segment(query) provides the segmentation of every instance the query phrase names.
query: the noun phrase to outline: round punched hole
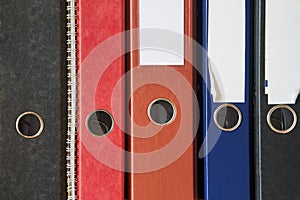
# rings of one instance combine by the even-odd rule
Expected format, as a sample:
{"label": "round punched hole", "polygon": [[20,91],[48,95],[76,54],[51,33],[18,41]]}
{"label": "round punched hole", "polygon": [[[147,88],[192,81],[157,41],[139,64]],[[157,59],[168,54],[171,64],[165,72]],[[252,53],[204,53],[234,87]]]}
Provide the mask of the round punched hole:
{"label": "round punched hole", "polygon": [[174,106],[171,102],[166,99],[156,99],[149,105],[148,110],[148,115],[150,119],[154,124],[161,125],[165,125],[170,123],[174,120],[176,113],[175,107]]}
{"label": "round punched hole", "polygon": [[234,105],[230,104],[223,104],[216,109],[214,113],[214,121],[218,128],[224,131],[233,131],[237,129],[240,125],[242,121],[242,115],[238,107]]}
{"label": "round punched hole", "polygon": [[34,112],[28,111],[30,112],[25,112],[20,115],[19,116],[16,121],[16,129],[19,135],[20,135],[25,138],[32,139],[38,137],[42,132],[44,128],[44,122],[41,116],[38,114]]}
{"label": "round punched hole", "polygon": [[104,136],[108,134],[112,131],[114,124],[114,120],[111,114],[108,112],[104,110],[99,110],[90,114],[87,118],[86,122],[86,126],[90,133],[97,136]]}
{"label": "round punched hole", "polygon": [[282,134],[286,134],[293,130],[295,127],[297,123],[297,115],[295,111],[290,107],[286,105],[277,105],[270,109],[267,116],[267,122],[269,126],[274,132]]}

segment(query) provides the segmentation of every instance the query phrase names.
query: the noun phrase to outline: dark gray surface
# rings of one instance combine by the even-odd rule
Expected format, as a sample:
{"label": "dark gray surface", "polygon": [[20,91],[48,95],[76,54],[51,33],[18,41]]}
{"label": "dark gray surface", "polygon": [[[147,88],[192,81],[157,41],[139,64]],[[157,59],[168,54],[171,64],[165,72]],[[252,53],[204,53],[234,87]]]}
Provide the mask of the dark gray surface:
{"label": "dark gray surface", "polygon": [[[256,0],[256,57],[255,61],[256,67],[256,100],[255,105],[256,109],[255,113],[256,159],[256,200],[293,200],[300,199],[300,122],[293,131],[285,135],[277,134],[271,130],[267,124],[266,119],[267,113],[271,107],[267,105],[267,97],[264,93],[264,10],[265,0]],[[300,102],[298,98],[296,105],[291,106],[297,113],[299,119],[300,116]]]}
{"label": "dark gray surface", "polygon": [[[65,48],[65,6],[63,1],[55,0],[0,0],[0,124],[0,200],[40,200],[45,199],[50,200],[65,199],[65,134],[66,122],[65,118],[66,110],[66,86],[65,81],[66,77]],[[15,129],[15,121],[18,115],[25,111],[34,111],[38,113],[44,118],[45,128],[42,134],[36,139],[26,139],[19,136]]]}

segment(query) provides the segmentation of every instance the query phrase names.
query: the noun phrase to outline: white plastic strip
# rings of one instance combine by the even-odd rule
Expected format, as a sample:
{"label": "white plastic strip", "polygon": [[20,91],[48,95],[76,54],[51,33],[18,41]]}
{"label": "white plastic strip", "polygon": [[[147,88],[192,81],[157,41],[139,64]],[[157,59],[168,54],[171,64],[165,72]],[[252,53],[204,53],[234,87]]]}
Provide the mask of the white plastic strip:
{"label": "white plastic strip", "polygon": [[[184,65],[184,0],[139,0],[139,28],[142,29],[140,33],[140,65]],[[150,31],[142,31],[145,29],[150,29],[152,28],[157,29],[161,29],[161,31],[154,33]],[[164,46],[167,42],[168,49],[164,48]],[[180,34],[180,37],[177,36]]]}
{"label": "white plastic strip", "polygon": [[266,94],[268,94],[268,104],[295,104],[297,98],[300,90],[300,0],[266,0],[266,41],[265,64]]}
{"label": "white plastic strip", "polygon": [[245,38],[246,22],[246,15],[245,0],[209,0],[208,29],[208,54],[210,67],[209,69],[211,81],[211,92],[213,96],[213,101],[222,103],[226,102],[237,103],[241,103],[245,101],[245,46],[246,42]]}
{"label": "white plastic strip", "polygon": [[66,161],[67,159],[67,200],[76,200],[76,138],[77,116],[77,78],[76,47],[76,0],[66,0],[67,6],[67,65],[68,89],[67,93],[68,97],[67,102],[68,100],[68,104],[67,111],[68,109],[67,118],[68,122],[67,131],[67,145],[66,149],[67,155]]}

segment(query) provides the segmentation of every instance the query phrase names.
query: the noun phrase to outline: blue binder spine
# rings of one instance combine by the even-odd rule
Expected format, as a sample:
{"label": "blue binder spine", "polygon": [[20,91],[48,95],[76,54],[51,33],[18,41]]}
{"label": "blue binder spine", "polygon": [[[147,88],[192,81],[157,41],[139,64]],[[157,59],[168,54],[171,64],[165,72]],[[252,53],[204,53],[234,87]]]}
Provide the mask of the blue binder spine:
{"label": "blue binder spine", "polygon": [[[234,103],[236,102],[222,102],[214,103],[211,94],[211,83],[209,71],[209,64],[207,54],[203,60],[202,76],[204,81],[202,87],[203,95],[203,115],[204,149],[205,156],[204,160],[205,200],[218,200],[222,199],[241,200],[251,200],[251,155],[252,111],[252,68],[251,61],[252,57],[251,36],[252,26],[251,13],[251,5],[250,0],[245,0],[246,25],[245,30],[246,35],[245,48],[245,93],[244,102]],[[225,109],[227,105],[231,105],[231,108],[237,108],[241,113],[241,121],[239,125],[235,130],[229,131],[221,130],[214,121],[215,113],[223,105]],[[203,21],[202,26],[203,30],[202,35],[202,45],[205,50],[209,52],[208,39],[209,35],[208,30],[210,0],[203,0]],[[229,110],[226,110],[224,120],[232,120],[225,118],[231,117]],[[215,145],[213,141],[219,138]],[[218,75],[222,78],[222,73]],[[228,14],[232,13],[229,9]],[[234,72],[232,77],[234,80]]]}

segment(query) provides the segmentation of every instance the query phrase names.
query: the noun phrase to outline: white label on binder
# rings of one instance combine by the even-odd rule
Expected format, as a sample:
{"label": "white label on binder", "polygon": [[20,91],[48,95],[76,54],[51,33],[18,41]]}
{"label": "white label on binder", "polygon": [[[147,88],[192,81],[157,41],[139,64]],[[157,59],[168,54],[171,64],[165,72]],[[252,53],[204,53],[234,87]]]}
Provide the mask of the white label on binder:
{"label": "white label on binder", "polygon": [[245,47],[246,42],[245,38],[246,30],[245,0],[209,0],[208,29],[208,54],[210,67],[209,70],[211,81],[211,94],[212,92],[214,102],[229,102],[236,103],[245,102]]}
{"label": "white label on binder", "polygon": [[[140,65],[184,65],[184,0],[139,0],[139,18],[140,38],[139,42],[140,48]],[[158,32],[157,29],[161,29]]]}
{"label": "white label on binder", "polygon": [[297,98],[300,90],[300,0],[266,0],[266,20],[265,63],[265,70],[266,88],[265,93],[268,94],[268,104],[295,104]]}

